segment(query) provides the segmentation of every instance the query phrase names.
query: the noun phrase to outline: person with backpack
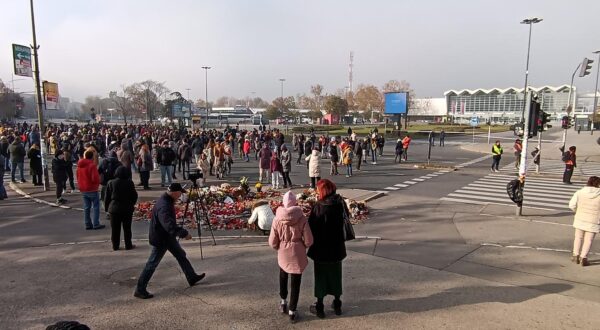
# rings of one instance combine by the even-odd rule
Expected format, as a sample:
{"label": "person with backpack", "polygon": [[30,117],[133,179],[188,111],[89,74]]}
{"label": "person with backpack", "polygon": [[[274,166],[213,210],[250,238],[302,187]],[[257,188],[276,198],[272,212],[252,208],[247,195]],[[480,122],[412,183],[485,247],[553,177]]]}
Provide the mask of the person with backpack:
{"label": "person with backpack", "polygon": [[576,161],[576,148],[575,146],[571,146],[568,151],[563,153],[562,158],[562,160],[565,164],[565,170],[563,174],[563,183],[568,184],[572,184],[571,179],[575,167],[577,166]]}
{"label": "person with backpack", "polygon": [[42,175],[42,166],[41,151],[38,143],[33,143],[26,156],[30,159],[30,169],[32,177],[32,181],[34,186],[43,186]]}
{"label": "person with backpack", "polygon": [[397,139],[397,143],[395,149],[395,161],[393,162],[400,162],[402,161],[403,147],[402,141],[401,139]]}
{"label": "person with backpack", "polygon": [[342,155],[343,163],[346,167],[347,171],[346,177],[348,178],[352,176],[352,161],[353,163],[354,154],[353,149],[351,145],[347,144],[344,149]]}
{"label": "person with backpack", "polygon": [[100,198],[103,202],[105,199],[105,195],[107,186],[109,181],[115,178],[115,174],[118,167],[124,165],[118,160],[116,151],[114,149],[109,152],[108,157],[104,158],[98,167],[98,171],[100,175],[100,179],[101,191]]}
{"label": "person with backpack", "polygon": [[16,133],[13,141],[8,148],[9,153],[10,151],[11,171],[11,181],[16,182],[15,178],[17,167],[19,170],[20,178],[22,183],[26,182],[24,175],[24,160],[26,153],[21,137]]}
{"label": "person with backpack", "polygon": [[337,143],[334,139],[330,144],[329,152],[330,164],[330,175],[338,175],[338,162],[340,161],[338,153],[337,144]]}
{"label": "person with backpack", "polygon": [[[313,240],[312,232],[306,218],[297,203],[295,195],[292,191],[288,191],[283,197],[283,205],[277,209],[270,233],[269,240],[269,245],[278,252],[280,295],[281,300],[279,310],[283,314],[288,314],[291,322],[294,323],[297,318],[297,306],[299,297],[302,274],[308,264],[308,260],[306,250],[311,247]],[[291,292],[289,305],[287,304],[288,288],[288,280],[291,276]]]}

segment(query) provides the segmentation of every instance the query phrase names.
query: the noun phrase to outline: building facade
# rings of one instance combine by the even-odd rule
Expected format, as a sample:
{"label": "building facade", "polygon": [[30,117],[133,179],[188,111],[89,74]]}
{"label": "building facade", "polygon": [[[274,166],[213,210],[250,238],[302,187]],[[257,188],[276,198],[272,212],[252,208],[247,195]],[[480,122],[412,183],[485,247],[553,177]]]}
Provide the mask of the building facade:
{"label": "building facade", "polygon": [[[468,123],[472,117],[478,117],[480,122],[485,122],[490,121],[497,124],[506,124],[519,122],[524,108],[524,99],[523,88],[517,88],[511,87],[506,89],[494,88],[490,89],[460,90],[449,90],[444,93],[446,101],[446,109],[448,116],[458,123]],[[541,103],[542,110],[551,114],[551,118],[561,118],[566,113],[569,95],[569,84],[556,87],[551,86],[535,87],[529,87],[532,91],[536,93]],[[572,101],[576,105],[576,88],[573,86]]]}

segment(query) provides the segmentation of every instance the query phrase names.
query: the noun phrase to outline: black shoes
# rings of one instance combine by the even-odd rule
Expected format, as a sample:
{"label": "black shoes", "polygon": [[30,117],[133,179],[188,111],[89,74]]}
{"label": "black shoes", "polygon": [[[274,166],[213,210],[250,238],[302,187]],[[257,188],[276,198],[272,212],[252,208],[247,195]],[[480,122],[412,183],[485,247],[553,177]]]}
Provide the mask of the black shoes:
{"label": "black shoes", "polygon": [[312,304],[309,309],[311,313],[322,319],[323,318],[325,318],[324,308],[324,304],[322,303],[317,303],[319,302]]}
{"label": "black shoes", "polygon": [[588,260],[588,258],[581,258],[580,263],[582,267],[589,266],[590,264]]}
{"label": "black shoes", "polygon": [[290,311],[289,314],[290,323],[295,324],[298,319],[298,313],[295,311]]}
{"label": "black shoes", "polygon": [[105,228],[106,226],[102,224],[99,225],[92,228],[95,230],[97,230]]}
{"label": "black shoes", "polygon": [[287,303],[280,303],[279,308],[279,312],[285,315],[286,314],[288,313],[288,307]]}
{"label": "black shoes", "polygon": [[141,299],[149,299],[154,297],[153,294],[150,293],[146,291],[140,292],[136,290],[134,293],[134,297]]}
{"label": "black shoes", "polygon": [[131,250],[135,248],[137,246],[134,244],[130,245],[132,246],[126,247],[125,246],[125,250]]}
{"label": "black shoes", "polygon": [[188,282],[190,286],[194,286],[195,285],[205,277],[205,273],[201,273],[203,274],[198,275]]}
{"label": "black shoes", "polygon": [[334,310],[335,315],[339,316],[340,314],[341,316],[342,312],[341,308],[342,304],[341,300],[339,300],[335,299],[332,303],[332,307]]}

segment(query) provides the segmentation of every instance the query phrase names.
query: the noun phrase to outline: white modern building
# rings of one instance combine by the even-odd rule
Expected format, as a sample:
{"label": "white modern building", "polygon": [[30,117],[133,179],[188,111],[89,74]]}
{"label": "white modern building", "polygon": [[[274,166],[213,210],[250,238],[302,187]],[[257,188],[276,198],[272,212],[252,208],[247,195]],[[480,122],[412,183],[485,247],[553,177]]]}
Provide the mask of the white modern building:
{"label": "white modern building", "polygon": [[[514,123],[520,121],[524,105],[524,99],[523,88],[510,87],[505,89],[497,88],[468,90],[470,89],[456,90],[450,90],[445,92],[446,107],[447,115],[456,122],[461,123],[468,123],[472,117],[478,117],[480,122],[490,121],[493,123]],[[550,113],[553,118],[560,118],[565,115],[568,103],[570,85],[562,85],[556,87],[552,86],[534,87],[529,87],[532,91],[536,93],[541,101],[543,111]],[[573,86],[572,97],[572,103],[576,104],[576,88]]]}

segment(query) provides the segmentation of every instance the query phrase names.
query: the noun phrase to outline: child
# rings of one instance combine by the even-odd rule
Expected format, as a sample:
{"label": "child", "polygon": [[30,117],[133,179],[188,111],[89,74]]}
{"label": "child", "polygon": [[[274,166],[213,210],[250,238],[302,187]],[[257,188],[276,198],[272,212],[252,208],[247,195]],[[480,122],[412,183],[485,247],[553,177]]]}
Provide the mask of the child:
{"label": "child", "polygon": [[270,169],[272,180],[272,185],[273,189],[279,189],[279,181],[280,177],[282,177],[281,173],[282,171],[282,165],[280,160],[278,157],[276,152],[275,151],[272,155],[270,162]]}
{"label": "child", "polygon": [[[281,313],[288,313],[291,322],[295,323],[297,316],[297,308],[302,274],[308,263],[306,249],[312,245],[313,241],[313,237],[309,226],[301,208],[297,206],[295,194],[289,190],[283,197],[283,205],[277,209],[269,239],[269,245],[273,248],[278,251],[278,264],[280,268],[280,294],[281,300],[279,309]],[[291,273],[291,292],[289,308],[286,300],[288,292],[288,278]]]}
{"label": "child", "polygon": [[202,174],[202,178],[201,187],[204,187],[206,183],[206,179],[209,174],[210,169],[210,165],[207,159],[207,155],[203,152],[197,162],[197,168],[201,170],[203,175]]}

